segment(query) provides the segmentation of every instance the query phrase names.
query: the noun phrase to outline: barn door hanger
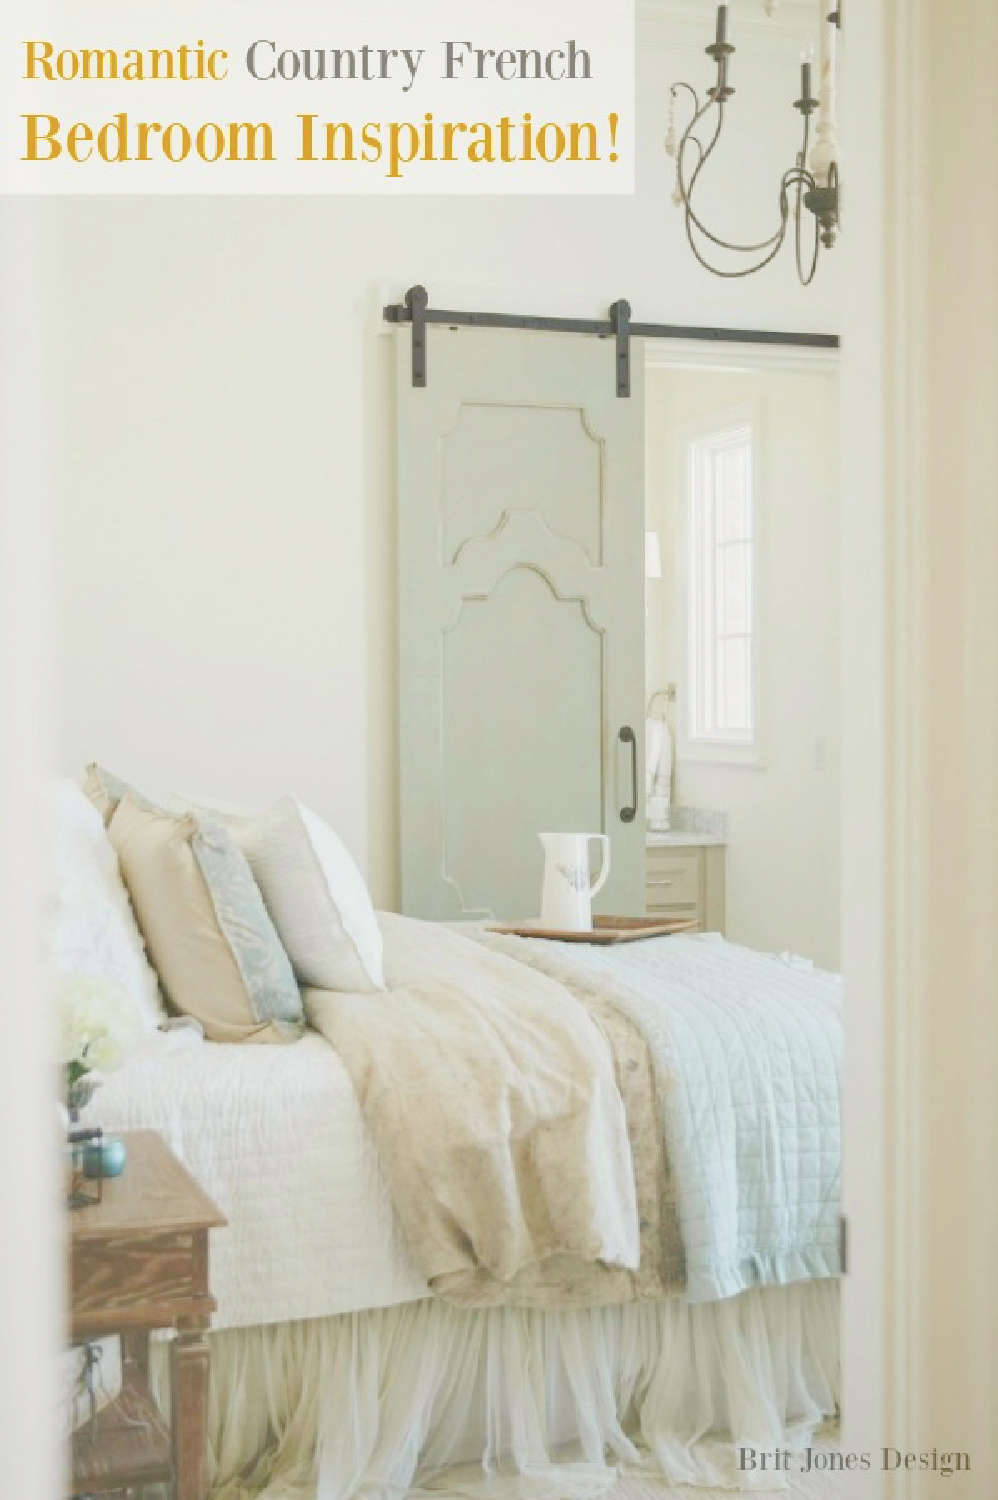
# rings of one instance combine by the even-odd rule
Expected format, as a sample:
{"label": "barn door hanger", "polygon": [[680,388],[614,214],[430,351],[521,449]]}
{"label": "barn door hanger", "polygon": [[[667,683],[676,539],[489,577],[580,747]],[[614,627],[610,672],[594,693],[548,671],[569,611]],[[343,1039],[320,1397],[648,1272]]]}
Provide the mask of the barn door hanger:
{"label": "barn door hanger", "polygon": [[406,291],[403,303],[386,306],[382,312],[387,322],[395,324],[411,323],[412,365],[412,387],[425,387],[427,383],[427,325],[436,324],[453,327],[500,328],[548,332],[569,332],[605,338],[613,336],[616,342],[616,393],[618,397],[629,397],[630,390],[630,305],[622,299],[613,304],[605,321],[482,312],[467,312],[430,308],[428,292],[424,286],[414,285]]}

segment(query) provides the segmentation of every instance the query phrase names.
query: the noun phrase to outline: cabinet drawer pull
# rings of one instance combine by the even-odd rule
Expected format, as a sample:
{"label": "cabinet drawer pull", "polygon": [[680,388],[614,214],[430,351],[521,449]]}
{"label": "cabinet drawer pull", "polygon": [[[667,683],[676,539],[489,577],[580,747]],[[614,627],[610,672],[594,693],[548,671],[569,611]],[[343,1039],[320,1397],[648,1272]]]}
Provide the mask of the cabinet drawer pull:
{"label": "cabinet drawer pull", "polygon": [[672,878],[650,878],[647,883],[651,887],[667,887],[671,886],[675,883]]}

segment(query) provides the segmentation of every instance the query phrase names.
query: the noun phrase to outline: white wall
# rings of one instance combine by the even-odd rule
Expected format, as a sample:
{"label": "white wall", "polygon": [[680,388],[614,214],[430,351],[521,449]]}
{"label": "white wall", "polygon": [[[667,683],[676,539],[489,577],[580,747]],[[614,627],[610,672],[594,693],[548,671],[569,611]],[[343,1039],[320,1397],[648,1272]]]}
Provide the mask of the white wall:
{"label": "white wall", "polygon": [[[682,547],[684,497],[681,477],[689,426],[746,402],[757,405],[759,456],[756,520],[758,710],[761,757],[759,766],[712,765],[679,757],[676,769],[676,799],[686,805],[724,810],[728,814],[727,931],[732,939],[763,950],[792,950],[832,968],[839,960],[839,687],[840,629],[837,375],[792,370],[749,374],[653,369],[647,375],[647,486],[649,527],[660,531],[664,580],[648,585],[648,693],[675,681],[680,695],[669,716],[675,730],[688,712],[684,650],[684,595],[687,567]],[[824,745],[824,769],[816,765],[816,742]]]}
{"label": "white wall", "polygon": [[[638,193],[630,200],[296,200],[99,199],[47,202],[41,209],[57,262],[54,297],[64,357],[52,400],[63,421],[56,463],[61,580],[61,762],[71,771],[96,756],[152,790],[173,785],[256,803],[291,787],[338,826],[368,874],[376,899],[391,902],[396,883],[394,522],[390,343],[373,315],[380,296],[423,280],[438,303],[596,316],[623,295],[641,318],[835,331],[837,320],[836,263],[831,255],[810,291],[798,288],[788,257],[756,279],[724,284],[697,268],[685,246],[662,145],[672,76],[709,79],[710,7],[699,7],[694,25],[640,19]],[[720,206],[726,228],[761,234],[774,218],[778,177],[796,148],[799,35],[766,23],[753,0],[740,31]]]}

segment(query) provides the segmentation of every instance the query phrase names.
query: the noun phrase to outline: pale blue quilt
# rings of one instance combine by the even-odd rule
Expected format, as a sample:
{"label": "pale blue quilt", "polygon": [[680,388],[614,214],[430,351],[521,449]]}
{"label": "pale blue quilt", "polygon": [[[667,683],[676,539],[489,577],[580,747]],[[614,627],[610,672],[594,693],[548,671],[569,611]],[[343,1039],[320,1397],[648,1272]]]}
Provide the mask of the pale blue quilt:
{"label": "pale blue quilt", "polygon": [[677,1204],[686,1260],[686,1298],[693,1303],[726,1298],[752,1286],[769,1286],[840,1274],[840,1081],[842,1042],[840,979],[796,958],[758,953],[711,935],[678,935],[610,947],[520,940],[516,956],[561,980],[569,989],[593,986],[636,1021],[652,1049],[665,1140],[677,1188]]}

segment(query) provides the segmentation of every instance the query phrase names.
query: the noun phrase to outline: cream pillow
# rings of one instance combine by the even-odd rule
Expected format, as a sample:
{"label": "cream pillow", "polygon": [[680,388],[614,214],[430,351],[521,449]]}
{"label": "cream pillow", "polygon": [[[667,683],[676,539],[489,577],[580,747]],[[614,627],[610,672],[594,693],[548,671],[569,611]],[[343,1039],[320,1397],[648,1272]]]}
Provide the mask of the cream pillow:
{"label": "cream pillow", "polygon": [[342,841],[320,817],[289,795],[259,814],[238,815],[190,798],[183,799],[192,809],[221,819],[243,850],[300,984],[329,989],[364,992],[384,989],[382,935],[364,879]]}
{"label": "cream pillow", "polygon": [[224,1042],[285,1042],[297,1039],[304,1027],[301,997],[290,966],[245,859],[224,827],[188,815],[174,816],[147,805],[129,791],[113,807],[108,831],[148,949],[172,1007],[200,1021],[209,1040]]}

